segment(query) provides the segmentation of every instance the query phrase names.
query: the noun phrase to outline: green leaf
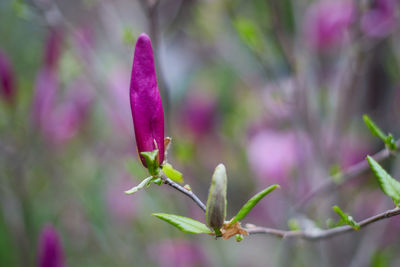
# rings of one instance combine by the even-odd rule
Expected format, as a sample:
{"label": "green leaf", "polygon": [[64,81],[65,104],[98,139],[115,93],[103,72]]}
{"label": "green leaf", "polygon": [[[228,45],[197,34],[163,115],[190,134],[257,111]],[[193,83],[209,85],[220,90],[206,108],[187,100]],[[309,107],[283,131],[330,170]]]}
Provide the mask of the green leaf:
{"label": "green leaf", "polygon": [[183,232],[196,234],[205,233],[207,234],[212,233],[210,229],[204,224],[196,220],[190,218],[177,215],[161,213],[153,213],[153,215],[171,224],[179,229]]}
{"label": "green leaf", "polygon": [[128,27],[124,27],[123,29],[122,40],[125,45],[128,45],[133,46],[135,42],[135,36],[134,36],[132,28]]}
{"label": "green leaf", "polygon": [[385,142],[386,146],[391,150],[397,150],[397,145],[396,141],[393,136],[393,135],[389,133],[384,142]]}
{"label": "green leaf", "polygon": [[353,229],[358,230],[360,229],[360,225],[354,220],[352,216],[348,215],[348,214],[343,212],[339,207],[335,205],[335,206],[332,207],[333,209],[341,218],[346,224],[351,226]]}
{"label": "green leaf", "polygon": [[387,196],[391,197],[395,205],[397,206],[399,205],[400,197],[400,183],[389,175],[381,166],[378,162],[375,161],[372,157],[368,156],[367,155],[367,159],[369,163],[370,167],[377,178],[379,185],[382,190]]}
{"label": "green leaf", "polygon": [[363,117],[363,119],[366,125],[369,129],[373,135],[379,137],[382,141],[386,142],[385,141],[387,137],[379,127],[372,121],[368,115],[364,114]]}
{"label": "green leaf", "polygon": [[146,178],[145,178],[140,184],[126,191],[125,190],[125,194],[132,194],[140,190],[141,189],[142,189],[146,186],[148,187],[151,183],[152,179],[154,179],[155,178],[151,176]]}
{"label": "green leaf", "polygon": [[167,177],[174,181],[179,183],[183,183],[184,180],[183,179],[182,173],[173,168],[173,167],[171,164],[167,163],[162,166],[162,170]]}
{"label": "green leaf", "polygon": [[156,149],[150,152],[142,152],[140,153],[145,159],[148,170],[151,175],[155,177],[159,175],[159,171],[158,154],[158,149]]}
{"label": "green leaf", "polygon": [[258,27],[253,21],[243,17],[237,17],[233,22],[233,24],[241,40],[250,48],[260,52],[263,48],[263,41],[261,36],[262,36],[260,29]]}
{"label": "green leaf", "polygon": [[239,211],[236,215],[232,220],[230,224],[230,226],[231,226],[238,221],[242,220],[251,210],[259,201],[271,192],[277,188],[280,188],[280,186],[276,184],[272,185],[255,195],[249,200],[247,202]]}

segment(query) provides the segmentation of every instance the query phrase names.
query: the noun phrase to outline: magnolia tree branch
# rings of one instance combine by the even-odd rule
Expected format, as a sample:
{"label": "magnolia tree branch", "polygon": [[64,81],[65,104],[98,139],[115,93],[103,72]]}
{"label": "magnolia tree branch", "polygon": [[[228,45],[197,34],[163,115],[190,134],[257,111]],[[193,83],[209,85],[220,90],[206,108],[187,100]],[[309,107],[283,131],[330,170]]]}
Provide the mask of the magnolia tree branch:
{"label": "magnolia tree branch", "polygon": [[206,211],[206,207],[205,205],[192,191],[185,188],[170,179],[164,174],[162,172],[161,177],[162,181],[163,179],[164,184],[166,184],[170,186],[189,197],[190,198],[205,212]]}
{"label": "magnolia tree branch", "polygon": [[[292,231],[261,227],[248,224],[246,228],[244,228],[250,235],[259,234],[265,234],[282,238],[298,238],[313,241],[315,241],[329,238],[353,231],[359,231],[347,225],[324,230],[319,228],[314,228],[307,230],[296,230]],[[189,197],[205,212],[206,208],[204,204],[196,195],[193,191],[186,189],[170,179],[162,172],[161,178],[165,184],[170,186]],[[400,208],[395,208],[370,217],[358,222],[360,229],[365,227],[370,224],[374,223],[381,220],[400,215]],[[365,168],[363,162],[361,162],[350,168],[352,175],[358,175],[368,168],[368,163]],[[385,149],[374,155],[375,160],[379,161],[388,157],[390,153]],[[348,172],[346,178],[349,179],[355,176],[349,176]]]}
{"label": "magnolia tree branch", "polygon": [[[249,234],[266,234],[275,236],[283,238],[299,238],[303,239],[316,241],[317,240],[326,239],[342,234],[353,231],[358,231],[347,225],[329,229],[323,230],[316,228],[311,230],[303,231],[288,231],[269,228],[259,227],[251,227],[245,228]],[[363,220],[358,223],[360,225],[360,229],[366,227],[366,226],[375,222],[395,216],[400,215],[400,208],[395,208],[373,216]]]}
{"label": "magnolia tree branch", "polygon": [[[310,192],[301,200],[295,205],[295,210],[299,210],[313,198],[318,195],[324,193],[328,192],[337,187],[359,176],[368,170],[369,170],[369,163],[365,160],[363,160],[351,166],[344,171],[332,176],[326,178],[325,181]],[[390,157],[394,153],[386,148],[385,148],[373,155],[372,158],[378,162],[380,162]],[[396,141],[397,146],[400,146],[400,139]],[[334,182],[338,180],[340,182]]]}

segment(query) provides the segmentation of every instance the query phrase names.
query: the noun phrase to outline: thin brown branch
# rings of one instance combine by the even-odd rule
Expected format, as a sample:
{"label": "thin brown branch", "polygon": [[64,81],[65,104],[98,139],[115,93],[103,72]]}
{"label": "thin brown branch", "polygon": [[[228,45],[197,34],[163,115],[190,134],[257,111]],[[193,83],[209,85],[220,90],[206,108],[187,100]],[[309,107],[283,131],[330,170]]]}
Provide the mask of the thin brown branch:
{"label": "thin brown branch", "polygon": [[[353,231],[358,231],[347,225],[325,230],[316,228],[309,230],[290,231],[256,226],[248,226],[247,228],[243,228],[251,235],[258,234],[265,234],[274,236],[282,238],[298,238],[313,241],[315,241],[329,238]],[[206,208],[204,204],[192,191],[185,188],[176,183],[170,179],[164,174],[162,172],[161,177],[165,184],[170,186],[189,197],[205,212]],[[400,215],[400,208],[395,208],[373,216],[363,220],[358,223],[361,229],[372,223],[395,216]]]}
{"label": "thin brown branch", "polygon": [[[359,176],[369,169],[368,161],[364,160],[351,166],[343,172],[337,174],[326,178],[324,182],[318,186],[309,193],[301,200],[295,205],[295,210],[299,210],[313,198],[318,195],[328,192],[337,187],[349,181],[350,180]],[[378,163],[390,157],[394,153],[386,148],[378,152],[372,156]],[[396,141],[397,146],[400,146],[400,139]],[[334,181],[340,181],[339,183]]]}
{"label": "thin brown branch", "polygon": [[206,208],[205,204],[190,190],[188,190],[185,188],[176,183],[170,179],[164,174],[162,172],[161,177],[164,183],[170,186],[189,197],[205,212]]}
{"label": "thin brown branch", "polygon": [[[246,229],[249,234],[266,234],[282,238],[299,238],[307,240],[315,241],[329,238],[353,231],[358,231],[347,225],[326,230],[316,229],[305,231],[288,231],[269,228],[259,227],[251,227]],[[395,208],[373,216],[363,220],[359,222],[360,228],[361,229],[372,223],[395,216],[400,215],[400,208]]]}

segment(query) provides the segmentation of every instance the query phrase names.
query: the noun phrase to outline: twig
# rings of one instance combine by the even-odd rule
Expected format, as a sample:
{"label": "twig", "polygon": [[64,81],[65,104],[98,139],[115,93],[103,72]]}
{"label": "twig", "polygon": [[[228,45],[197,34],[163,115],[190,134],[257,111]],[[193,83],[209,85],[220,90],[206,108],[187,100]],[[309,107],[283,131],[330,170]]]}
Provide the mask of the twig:
{"label": "twig", "polygon": [[[283,238],[299,238],[314,241],[323,239],[327,239],[338,235],[353,231],[357,231],[350,226],[345,226],[337,227],[332,229],[324,230],[317,229],[306,231],[288,231],[269,228],[259,227],[252,227],[246,229],[249,234],[267,234]],[[363,220],[359,223],[360,229],[366,227],[366,226],[375,222],[395,216],[400,215],[400,208],[395,208],[373,216]]]}
{"label": "twig", "polygon": [[206,208],[205,204],[191,191],[181,186],[170,179],[164,174],[161,174],[161,177],[164,183],[174,188],[175,189],[191,198],[205,213]]}
{"label": "twig", "polygon": [[[301,209],[304,205],[314,197],[322,193],[330,191],[331,189],[339,186],[352,179],[357,177],[369,169],[368,161],[364,160],[351,166],[346,170],[335,175],[329,177],[325,179],[325,181],[314,189],[295,205],[294,209],[297,210]],[[372,156],[377,162],[381,162],[390,156],[392,152],[386,148],[378,152]],[[397,146],[400,146],[400,139],[396,141]],[[340,181],[339,183],[334,181]]]}
{"label": "twig", "polygon": [[[325,230],[317,228],[310,230],[301,231],[303,230],[296,231],[280,230],[281,229],[268,228],[256,226],[244,228],[248,233],[252,235],[257,234],[265,234],[274,236],[282,238],[298,238],[313,241],[331,238],[332,237],[356,230],[351,227],[352,226],[347,226],[343,226]],[[170,186],[189,197],[205,212],[206,208],[203,202],[191,191],[181,186],[170,179],[166,175],[162,173],[161,177],[164,183]],[[395,216],[400,215],[400,208],[395,208],[373,216],[363,220],[358,223],[361,229],[372,223]]]}

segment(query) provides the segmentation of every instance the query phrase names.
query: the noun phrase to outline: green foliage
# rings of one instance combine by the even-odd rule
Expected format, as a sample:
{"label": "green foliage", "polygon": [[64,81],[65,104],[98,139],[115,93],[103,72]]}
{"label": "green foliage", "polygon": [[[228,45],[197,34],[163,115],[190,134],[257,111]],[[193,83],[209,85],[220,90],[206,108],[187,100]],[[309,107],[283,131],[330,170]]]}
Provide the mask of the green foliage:
{"label": "green foliage", "polygon": [[365,123],[373,135],[376,136],[381,139],[390,150],[395,150],[397,149],[397,145],[396,142],[393,137],[392,134],[386,135],[372,120],[368,115],[364,114],[363,117],[363,119]]}
{"label": "green foliage", "polygon": [[151,152],[143,152],[139,153],[145,158],[145,160],[149,173],[154,177],[158,176],[159,174],[160,168],[159,170],[158,155],[158,149],[156,149]]}
{"label": "green foliage", "polygon": [[263,49],[263,42],[261,36],[262,36],[260,31],[257,25],[252,21],[243,17],[234,20],[233,24],[241,40],[248,46],[252,49],[259,52]]}
{"label": "green foliage", "polygon": [[293,219],[289,219],[288,222],[288,226],[290,230],[295,231],[300,230],[300,226],[297,220],[292,218]]}
{"label": "green foliage", "polygon": [[382,168],[380,164],[373,159],[372,157],[368,156],[367,155],[367,159],[369,163],[370,167],[375,175],[382,190],[387,196],[391,197],[393,201],[396,206],[399,206],[400,196],[400,183],[396,180]]}
{"label": "green foliage", "polygon": [[337,205],[333,206],[333,210],[342,218],[340,219],[344,221],[343,222],[352,227],[353,229],[358,230],[360,229],[360,225],[353,219],[353,217],[348,214],[343,212]]}
{"label": "green foliage", "polygon": [[213,229],[217,229],[221,228],[225,220],[227,203],[226,197],[227,187],[227,178],[225,166],[223,164],[219,164],[215,169],[213,174],[208,197],[206,208],[205,216],[207,224]]}
{"label": "green foliage", "polygon": [[175,169],[174,169],[172,165],[168,163],[167,163],[162,166],[162,170],[167,177],[174,181],[179,183],[183,183],[184,180],[183,179],[182,173]]}
{"label": "green foliage", "polygon": [[249,200],[247,202],[239,211],[236,215],[232,220],[230,224],[230,226],[246,217],[246,216],[257,203],[263,198],[271,192],[275,190],[276,188],[280,188],[280,186],[276,184],[275,184],[273,185],[272,185],[260,192],[255,195]]}
{"label": "green foliage", "polygon": [[132,28],[128,27],[124,27],[122,36],[122,40],[125,45],[129,46],[133,46],[135,43],[136,38],[135,37],[133,33],[133,32]]}
{"label": "green foliage", "polygon": [[182,231],[183,232],[188,233],[199,234],[204,233],[208,234],[212,233],[210,229],[204,224],[196,220],[190,218],[177,215],[161,213],[153,213],[153,215],[160,219],[165,221],[176,227]]}
{"label": "green foliage", "polygon": [[155,178],[151,176],[146,178],[140,183],[140,184],[126,191],[125,190],[125,194],[132,194],[142,189],[146,186],[148,187],[152,182],[152,180]]}

